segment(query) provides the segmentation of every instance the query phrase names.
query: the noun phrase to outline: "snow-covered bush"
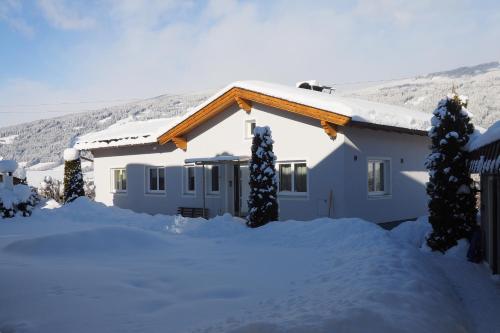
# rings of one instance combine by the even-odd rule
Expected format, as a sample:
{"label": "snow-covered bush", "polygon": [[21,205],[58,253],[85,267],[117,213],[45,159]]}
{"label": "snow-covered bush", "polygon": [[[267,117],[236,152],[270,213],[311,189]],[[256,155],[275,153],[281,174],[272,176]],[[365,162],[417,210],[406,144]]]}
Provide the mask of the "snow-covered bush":
{"label": "snow-covered bush", "polygon": [[276,158],[273,152],[273,142],[270,127],[256,127],[254,131],[254,136],[251,150],[252,154],[249,167],[250,171],[250,192],[248,201],[249,213],[247,220],[248,227],[259,227],[271,221],[278,220],[277,183],[277,179],[275,167]]}
{"label": "snow-covered bush", "polygon": [[83,177],[81,167],[80,155],[78,150],[73,148],[69,148],[64,151],[64,161],[65,159],[64,168],[64,202],[66,203],[70,202],[74,200],[78,197],[85,195]]}
{"label": "snow-covered bush", "polygon": [[95,185],[93,180],[89,179],[84,179],[84,188],[85,196],[89,198],[91,200],[95,200]]}
{"label": "snow-covered bush", "polygon": [[467,164],[467,153],[465,146],[474,130],[466,107],[467,103],[466,99],[454,94],[440,101],[437,108],[433,113],[432,124],[429,135],[432,141],[431,152],[426,161],[426,166],[429,171],[430,180],[427,185],[427,192],[430,198],[429,205],[429,220],[434,230],[426,242],[434,250],[443,252],[456,245],[458,240],[464,238],[469,238],[475,224],[477,211],[474,187]]}
{"label": "snow-covered bush", "polygon": [[32,212],[33,207],[39,202],[39,197],[34,189],[26,185],[22,184],[19,184],[14,186],[12,190],[10,189],[0,188],[0,216],[3,218],[8,218],[13,217],[18,214],[21,214],[23,216],[30,216]]}
{"label": "snow-covered bush", "polygon": [[46,176],[40,184],[38,190],[38,194],[42,197],[48,199],[53,199],[59,203],[63,203],[63,187],[61,181],[54,179],[50,176]]}

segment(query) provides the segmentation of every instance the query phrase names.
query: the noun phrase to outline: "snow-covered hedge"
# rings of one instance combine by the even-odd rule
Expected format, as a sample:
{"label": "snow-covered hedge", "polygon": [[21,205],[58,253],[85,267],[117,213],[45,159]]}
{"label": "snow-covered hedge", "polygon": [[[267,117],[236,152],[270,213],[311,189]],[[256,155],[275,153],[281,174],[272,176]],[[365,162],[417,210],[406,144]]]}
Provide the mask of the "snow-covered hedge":
{"label": "snow-covered hedge", "polygon": [[14,215],[30,216],[33,208],[39,201],[39,197],[35,191],[30,187],[24,184],[14,185],[13,190],[0,188],[0,216],[3,218],[8,218],[16,216]]}
{"label": "snow-covered hedge", "polygon": [[50,176],[45,176],[44,180],[40,184],[38,190],[38,194],[42,197],[48,199],[52,199],[59,203],[63,203],[63,185],[61,181],[54,179]]}

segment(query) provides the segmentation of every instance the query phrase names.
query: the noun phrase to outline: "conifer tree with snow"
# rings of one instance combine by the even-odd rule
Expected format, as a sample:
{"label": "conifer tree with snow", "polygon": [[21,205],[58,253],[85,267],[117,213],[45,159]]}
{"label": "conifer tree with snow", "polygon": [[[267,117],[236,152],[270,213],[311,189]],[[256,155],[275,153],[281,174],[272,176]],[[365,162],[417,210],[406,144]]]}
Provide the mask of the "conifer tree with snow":
{"label": "conifer tree with snow", "polygon": [[458,240],[464,238],[469,238],[476,223],[477,212],[474,186],[468,168],[467,160],[468,154],[465,147],[469,140],[474,128],[466,109],[467,101],[465,97],[454,94],[440,101],[437,108],[433,113],[432,124],[429,135],[432,141],[431,152],[426,161],[426,167],[429,171],[430,180],[427,184],[427,192],[430,198],[429,203],[429,221],[432,226],[433,230],[426,243],[434,250],[443,252],[456,245]]}
{"label": "conifer tree with snow", "polygon": [[250,192],[248,201],[249,213],[247,220],[247,225],[253,228],[262,226],[269,222],[278,220],[277,182],[277,178],[275,166],[276,157],[273,152],[273,142],[270,128],[266,126],[264,127],[255,127],[253,141],[251,150],[252,154],[249,167],[250,169]]}
{"label": "conifer tree with snow", "polygon": [[83,177],[81,167],[81,162],[80,155],[78,150],[73,148],[69,148],[64,151],[64,161],[65,159],[64,168],[64,203],[68,203],[71,202],[77,198],[85,195]]}

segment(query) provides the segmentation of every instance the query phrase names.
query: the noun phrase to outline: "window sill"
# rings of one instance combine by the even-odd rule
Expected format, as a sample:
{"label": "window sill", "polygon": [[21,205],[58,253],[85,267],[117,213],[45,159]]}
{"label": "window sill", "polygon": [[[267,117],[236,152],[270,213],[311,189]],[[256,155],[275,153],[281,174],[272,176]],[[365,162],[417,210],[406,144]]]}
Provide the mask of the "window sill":
{"label": "window sill", "polygon": [[309,194],[305,192],[303,193],[285,192],[281,192],[279,193],[278,194],[278,199],[284,199],[288,200],[289,199],[294,200],[292,199],[301,200],[308,200],[309,198]]}
{"label": "window sill", "polygon": [[166,195],[166,191],[149,191],[145,192],[145,195],[157,196]]}
{"label": "window sill", "polygon": [[368,194],[368,200],[388,199],[392,199],[392,194]]}
{"label": "window sill", "polygon": [[126,189],[125,191],[116,190],[114,191],[109,192],[112,194],[116,194],[123,195],[127,194],[127,193]]}

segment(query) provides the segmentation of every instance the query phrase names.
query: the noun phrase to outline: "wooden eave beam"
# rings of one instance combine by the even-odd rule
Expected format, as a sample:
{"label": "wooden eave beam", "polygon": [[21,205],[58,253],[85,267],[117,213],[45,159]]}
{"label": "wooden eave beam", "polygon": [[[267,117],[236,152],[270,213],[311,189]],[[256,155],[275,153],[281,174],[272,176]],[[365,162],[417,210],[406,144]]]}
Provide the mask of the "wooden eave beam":
{"label": "wooden eave beam", "polygon": [[200,124],[212,118],[220,112],[230,105],[235,102],[234,95],[234,88],[226,93],[204,107],[185,120],[162,135],[158,139],[158,143],[163,144],[167,143],[173,140],[174,137],[182,136]]}
{"label": "wooden eave beam", "polygon": [[[350,122],[351,118],[346,116],[290,101],[241,88],[233,88],[216,99],[159,137],[158,144],[164,144],[177,138],[177,142],[187,133],[201,124],[214,117],[236,101],[240,107],[246,111],[251,109],[252,102],[258,103],[282,110],[290,112],[322,121],[335,125],[344,126]],[[187,143],[180,143],[187,148]]]}
{"label": "wooden eave beam", "polygon": [[240,108],[241,109],[245,110],[248,114],[251,112],[251,108],[252,106],[251,102],[243,99],[236,95],[235,98],[235,99],[237,103]]}
{"label": "wooden eave beam", "polygon": [[181,137],[173,137],[172,140],[176,146],[176,147],[185,151],[187,150],[187,140],[185,138]]}
{"label": "wooden eave beam", "polygon": [[331,124],[324,120],[321,120],[320,123],[324,130],[326,134],[330,136],[333,139],[335,139],[337,135],[337,131],[336,126]]}
{"label": "wooden eave beam", "polygon": [[276,108],[319,120],[323,120],[336,125],[344,126],[350,121],[350,117],[338,114],[302,104],[255,92],[240,88],[234,88],[236,91],[236,95],[241,98]]}

